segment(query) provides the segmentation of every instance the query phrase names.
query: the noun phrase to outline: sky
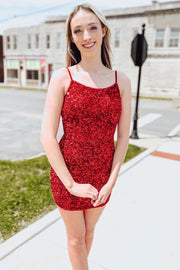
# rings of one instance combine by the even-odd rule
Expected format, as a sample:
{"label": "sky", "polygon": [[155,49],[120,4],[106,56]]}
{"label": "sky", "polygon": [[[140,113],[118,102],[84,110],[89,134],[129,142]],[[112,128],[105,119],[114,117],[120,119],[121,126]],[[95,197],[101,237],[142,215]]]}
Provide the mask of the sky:
{"label": "sky", "polygon": [[[39,1],[35,0],[7,0],[5,1],[1,1],[0,8],[0,34],[2,35],[4,30],[15,27],[31,26],[43,22],[47,17],[55,15],[65,15],[70,13],[74,6],[82,3],[87,2],[93,5],[102,10],[104,9],[121,8],[137,6],[142,6],[151,5],[151,0],[91,0],[87,1],[83,0],[40,0]],[[159,0],[159,2],[171,2],[174,0]]]}

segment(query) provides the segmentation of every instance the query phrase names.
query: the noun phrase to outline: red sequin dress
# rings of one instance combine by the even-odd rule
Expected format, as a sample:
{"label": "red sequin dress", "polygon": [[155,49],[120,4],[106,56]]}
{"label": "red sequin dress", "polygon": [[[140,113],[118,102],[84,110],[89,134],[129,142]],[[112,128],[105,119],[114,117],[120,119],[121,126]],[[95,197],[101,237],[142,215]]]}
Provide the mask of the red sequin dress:
{"label": "red sequin dress", "polygon": [[[63,125],[64,133],[59,142],[59,146],[65,161],[66,165],[74,180],[79,183],[89,183],[95,187],[98,191],[106,184],[109,178],[111,170],[115,148],[114,147],[114,133],[121,114],[121,108],[122,108],[119,88],[117,82],[117,71],[115,71],[115,83],[109,87],[103,88],[95,88],[87,86],[73,80],[69,68],[68,70],[71,80],[69,87],[65,95],[61,113]],[[60,207],[67,210],[83,210],[95,207],[91,204],[91,199],[87,198],[81,198],[70,194],[54,171],[51,166],[50,176],[50,180],[53,197],[56,204]],[[111,193],[105,202],[97,207],[105,205],[110,200]]]}

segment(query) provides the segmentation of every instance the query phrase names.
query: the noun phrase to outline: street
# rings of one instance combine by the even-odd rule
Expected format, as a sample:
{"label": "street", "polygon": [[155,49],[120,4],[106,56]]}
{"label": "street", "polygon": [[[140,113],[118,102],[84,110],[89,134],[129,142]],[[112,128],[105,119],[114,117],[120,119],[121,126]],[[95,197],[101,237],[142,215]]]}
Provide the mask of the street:
{"label": "street", "polygon": [[[94,270],[107,269],[158,270],[162,269],[173,270],[180,269],[179,258],[179,248],[180,238],[179,229],[180,225],[179,210],[180,200],[179,193],[180,181],[179,183],[180,137],[179,111],[176,107],[176,101],[165,101],[141,99],[139,103],[139,134],[140,140],[133,140],[133,143],[143,143],[144,138],[150,138],[153,147],[146,146],[147,150],[129,161],[123,164],[114,189],[111,201],[104,211],[103,215],[98,223],[92,251],[89,258],[89,268]],[[18,233],[14,236],[1,244],[0,256],[1,262],[1,269],[11,269],[12,265],[16,270],[29,269],[70,269],[65,233],[65,227],[57,209],[56,209]],[[40,143],[40,129],[46,92],[0,89],[0,159],[9,159],[13,160],[31,157],[44,152]],[[161,136],[161,143],[155,147],[154,138],[159,140]],[[132,117],[134,112],[135,100],[133,97],[132,108]],[[63,132],[61,124],[59,136]]]}
{"label": "street", "polygon": [[[42,116],[46,94],[46,92],[25,90],[9,89],[5,89],[1,88],[0,91],[0,159],[9,160],[20,160],[41,154],[44,151],[40,143],[40,133]],[[155,100],[145,99],[139,99],[139,107],[138,132],[139,134],[151,135],[159,137],[176,136],[180,137],[180,110],[177,109],[174,101]],[[58,134],[59,139],[63,133],[62,122],[61,122]],[[135,97],[132,100],[132,119],[133,119],[135,103]]]}
{"label": "street", "polygon": [[[138,123],[139,129],[138,129],[140,133],[152,135],[160,137],[175,136],[180,136],[180,109],[176,108],[176,104],[175,102],[162,100],[140,99],[139,102],[139,118]],[[134,113],[135,100],[134,98],[133,100],[132,117]]]}

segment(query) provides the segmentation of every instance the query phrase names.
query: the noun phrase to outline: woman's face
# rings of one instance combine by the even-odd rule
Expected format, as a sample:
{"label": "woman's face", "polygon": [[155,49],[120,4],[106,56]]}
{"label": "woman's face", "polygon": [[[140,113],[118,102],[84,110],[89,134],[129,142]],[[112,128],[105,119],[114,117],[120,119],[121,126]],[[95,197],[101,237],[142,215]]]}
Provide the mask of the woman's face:
{"label": "woman's face", "polygon": [[72,35],[72,42],[74,42],[76,46],[79,50],[81,54],[81,58],[84,55],[90,55],[95,54],[101,52],[102,39],[104,36],[106,31],[105,30],[105,26],[103,29],[100,22],[96,15],[94,13],[81,9],[72,19],[70,24]]}

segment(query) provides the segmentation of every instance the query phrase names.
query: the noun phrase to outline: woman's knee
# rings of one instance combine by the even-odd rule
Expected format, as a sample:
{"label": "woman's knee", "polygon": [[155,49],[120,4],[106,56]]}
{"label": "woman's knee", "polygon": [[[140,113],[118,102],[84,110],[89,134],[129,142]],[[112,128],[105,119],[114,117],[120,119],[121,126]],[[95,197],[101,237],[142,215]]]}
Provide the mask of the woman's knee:
{"label": "woman's knee", "polygon": [[85,232],[79,235],[74,236],[70,235],[68,235],[68,245],[69,245],[74,248],[82,248],[84,246],[85,242]]}
{"label": "woman's knee", "polygon": [[95,228],[86,228],[85,238],[87,239],[92,238],[93,238],[94,234],[94,232]]}

